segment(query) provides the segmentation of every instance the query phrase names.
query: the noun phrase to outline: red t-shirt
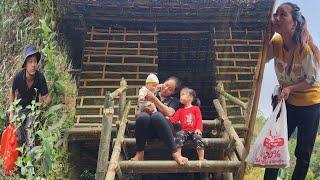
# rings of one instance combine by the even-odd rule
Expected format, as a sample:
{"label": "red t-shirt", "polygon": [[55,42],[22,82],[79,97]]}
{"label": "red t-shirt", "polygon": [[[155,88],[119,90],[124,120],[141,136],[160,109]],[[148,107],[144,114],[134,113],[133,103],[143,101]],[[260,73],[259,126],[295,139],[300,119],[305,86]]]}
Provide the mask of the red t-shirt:
{"label": "red t-shirt", "polygon": [[193,107],[186,108],[182,108],[178,109],[174,115],[175,116],[170,117],[170,121],[173,123],[180,121],[181,125],[181,130],[184,130],[189,132],[193,132],[197,129],[199,129],[202,133],[203,128],[202,119],[202,115],[200,110],[198,106],[191,106]]}

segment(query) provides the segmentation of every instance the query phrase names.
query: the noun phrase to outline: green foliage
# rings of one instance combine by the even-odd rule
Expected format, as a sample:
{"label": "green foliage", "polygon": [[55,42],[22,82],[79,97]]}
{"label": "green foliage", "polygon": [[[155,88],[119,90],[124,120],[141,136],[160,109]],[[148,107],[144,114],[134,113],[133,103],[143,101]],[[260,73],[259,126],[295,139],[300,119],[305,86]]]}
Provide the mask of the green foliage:
{"label": "green foliage", "polygon": [[[68,155],[64,146],[66,140],[62,133],[63,130],[73,125],[75,110],[74,105],[66,100],[71,99],[75,99],[76,92],[68,72],[70,65],[65,50],[57,43],[56,24],[55,20],[59,15],[59,10],[57,10],[55,4],[59,1],[47,0],[5,0],[0,2],[0,72],[7,72],[0,75],[0,129],[2,130],[5,117],[7,106],[7,94],[8,90],[11,86],[12,76],[21,68],[22,62],[21,52],[24,46],[30,43],[34,44],[44,55],[40,63],[40,67],[44,68],[44,73],[48,83],[49,91],[53,98],[52,106],[46,109],[39,109],[39,104],[34,103],[28,107],[32,112],[27,116],[21,116],[15,115],[13,119],[17,126],[21,125],[26,118],[36,117],[41,113],[40,123],[34,123],[30,129],[30,138],[32,142],[39,141],[40,143],[33,147],[23,146],[19,148],[22,154],[17,163],[20,169],[20,178],[33,179],[67,179],[69,169],[67,161]],[[17,106],[17,102],[9,109],[17,112],[22,108]],[[0,177],[0,179],[9,179],[14,177]]]}

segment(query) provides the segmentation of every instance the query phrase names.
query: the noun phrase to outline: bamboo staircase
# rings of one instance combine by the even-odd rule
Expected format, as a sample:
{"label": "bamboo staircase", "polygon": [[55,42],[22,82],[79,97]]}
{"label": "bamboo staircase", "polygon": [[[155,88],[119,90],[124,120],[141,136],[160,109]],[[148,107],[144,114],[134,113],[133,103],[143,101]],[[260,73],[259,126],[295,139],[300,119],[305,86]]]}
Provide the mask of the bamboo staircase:
{"label": "bamboo staircase", "polygon": [[[104,105],[103,116],[96,176],[96,179],[103,179],[110,180],[116,177],[124,180],[127,174],[170,173],[192,173],[196,172],[207,173],[206,179],[237,179],[238,172],[243,165],[243,154],[245,151],[243,141],[237,134],[235,129],[239,130],[242,127],[232,126],[221,105],[220,101],[224,102],[224,98],[212,100],[214,105],[219,114],[219,118],[214,120],[204,120],[204,137],[206,161],[198,161],[192,144],[187,144],[183,149],[183,153],[191,160],[185,165],[179,165],[171,159],[171,155],[165,145],[158,140],[148,141],[145,153],[145,161],[129,161],[129,158],[133,156],[135,152],[135,140],[133,133],[135,122],[128,119],[129,110],[132,106],[131,101],[126,99],[127,82],[123,78],[120,83],[120,87],[111,93],[107,91]],[[119,121],[116,121],[116,138],[113,139],[111,134],[112,130],[112,122],[114,118],[115,98],[119,96]],[[227,94],[233,101],[237,101],[233,97]],[[112,152],[110,159],[108,152]],[[220,91],[225,93],[222,88]],[[110,143],[113,146],[110,148]]]}
{"label": "bamboo staircase", "polygon": [[[242,179],[245,165],[243,157],[245,152],[244,139],[247,129],[247,125],[243,123],[239,124],[231,124],[231,120],[238,123],[242,121],[234,121],[239,115],[243,118],[246,111],[250,106],[241,100],[248,100],[250,94],[241,94],[240,89],[251,85],[242,86],[235,93],[229,89],[233,81],[220,81],[215,91],[220,95],[218,99],[207,98],[205,104],[214,104],[205,108],[218,113],[218,118],[204,120],[204,131],[203,136],[205,144],[205,156],[208,161],[197,161],[196,151],[190,143],[183,148],[183,154],[191,160],[187,165],[182,166],[173,161],[169,152],[163,143],[157,140],[147,142],[145,154],[145,161],[128,161],[135,154],[135,144],[134,131],[135,123],[134,118],[136,110],[138,89],[144,84],[145,79],[149,73],[157,73],[158,63],[157,47],[158,41],[158,34],[155,28],[151,31],[146,32],[137,30],[133,31],[110,29],[100,31],[93,27],[87,33],[86,43],[82,68],[80,76],[75,127],[69,130],[69,134],[77,134],[75,139],[70,136],[69,140],[79,139],[83,141],[100,140],[96,175],[96,179],[124,179],[130,174],[138,175],[142,174],[167,173],[204,173],[205,179]],[[223,63],[217,67],[218,71],[217,75],[220,80],[225,75],[220,68],[226,68]],[[226,84],[231,94],[226,93],[223,88],[222,82]],[[236,76],[245,73],[240,70],[232,73]],[[250,46],[249,42],[258,40],[246,40],[244,46]],[[218,36],[219,31],[214,30],[213,35]],[[255,73],[250,66],[250,75]],[[254,61],[250,55],[248,61]],[[216,55],[221,52],[216,48]],[[228,34],[234,33],[230,28]],[[253,82],[253,79],[242,83]],[[218,46],[215,39],[214,47]],[[217,61],[222,61],[221,58],[217,57]],[[245,89],[251,92],[252,89]],[[234,93],[238,98],[233,97]]]}

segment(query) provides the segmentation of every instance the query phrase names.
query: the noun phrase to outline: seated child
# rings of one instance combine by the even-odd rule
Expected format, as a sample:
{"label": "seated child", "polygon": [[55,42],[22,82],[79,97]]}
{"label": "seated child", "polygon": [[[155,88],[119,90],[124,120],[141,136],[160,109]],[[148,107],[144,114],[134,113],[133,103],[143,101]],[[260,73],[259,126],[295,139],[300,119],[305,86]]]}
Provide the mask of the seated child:
{"label": "seated child", "polygon": [[145,98],[149,89],[152,93],[156,93],[159,83],[159,81],[156,75],[152,73],[150,74],[149,74],[146,80],[146,84],[139,90],[138,100],[138,104],[139,112],[146,112],[150,114],[157,112],[156,106],[152,102],[145,99]]}
{"label": "seated child", "polygon": [[184,144],[186,140],[191,139],[193,140],[196,146],[198,156],[199,160],[205,160],[204,157],[204,144],[202,140],[202,132],[203,126],[202,121],[202,117],[200,109],[197,105],[193,105],[194,103],[197,104],[199,103],[194,90],[189,88],[183,88],[180,92],[180,101],[183,105],[183,107],[177,110],[177,112],[169,120],[173,123],[180,121],[181,130],[180,131],[176,133],[176,137],[175,141],[177,146],[177,150],[180,154],[181,156],[181,148]]}

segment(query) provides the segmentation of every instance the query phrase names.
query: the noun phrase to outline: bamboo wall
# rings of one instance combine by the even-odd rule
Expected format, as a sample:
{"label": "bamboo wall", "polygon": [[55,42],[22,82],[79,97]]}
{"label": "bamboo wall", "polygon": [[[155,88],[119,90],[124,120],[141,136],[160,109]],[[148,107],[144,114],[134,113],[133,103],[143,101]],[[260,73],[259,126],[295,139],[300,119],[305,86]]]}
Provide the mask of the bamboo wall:
{"label": "bamboo wall", "polygon": [[[238,30],[230,28],[222,31],[213,29],[213,45],[217,70],[217,82],[222,82],[226,91],[227,92],[240,99],[245,102],[249,102],[252,97],[255,85],[255,81],[259,69],[258,64],[262,49],[263,30],[256,30],[254,31],[245,29],[243,30]],[[244,123],[245,111],[243,109],[229,101],[227,101],[227,111],[229,119],[234,123]]]}
{"label": "bamboo wall", "polygon": [[[82,69],[80,79],[79,93],[77,99],[77,114],[76,123],[86,125],[98,125],[101,121],[103,110],[103,102],[106,89],[112,91],[118,87],[121,77],[127,78],[129,88],[127,95],[135,104],[139,88],[145,84],[145,79],[150,72],[157,73],[158,71],[158,53],[158,33],[155,29],[152,31],[140,31],[136,30],[132,31],[124,29],[120,30],[111,28],[105,29],[96,29],[93,27],[87,32],[86,45],[84,51]],[[212,60],[216,66],[214,70],[205,73],[215,73],[215,80],[223,82],[226,91],[245,102],[248,102],[252,96],[254,79],[257,75],[257,63],[261,54],[263,31],[241,30],[229,28],[230,29],[218,29],[214,28],[209,32],[212,39]],[[227,100],[227,109],[229,118],[235,123],[245,123],[244,119],[245,115],[245,110]],[[130,118],[133,119],[136,106],[130,110]],[[208,101],[213,101],[209,98]]]}
{"label": "bamboo wall", "polygon": [[[89,32],[87,32],[86,43],[84,51],[82,70],[81,70],[79,93],[77,99],[77,124],[84,123],[87,125],[94,123],[101,123],[101,120],[103,112],[103,105],[105,93],[107,90],[112,91],[119,87],[119,84],[121,77],[126,78],[129,88],[127,92],[127,98],[132,100],[136,103],[137,95],[139,88],[145,84],[145,79],[149,73],[156,73],[158,65],[157,47],[157,33],[153,31],[144,32],[136,31],[119,30],[110,28],[106,30],[100,29],[95,29],[93,26]],[[134,117],[135,106],[134,105],[130,112],[130,118]],[[114,104],[118,104],[118,98]],[[116,111],[118,110],[118,106],[116,106]]]}

